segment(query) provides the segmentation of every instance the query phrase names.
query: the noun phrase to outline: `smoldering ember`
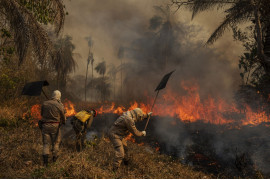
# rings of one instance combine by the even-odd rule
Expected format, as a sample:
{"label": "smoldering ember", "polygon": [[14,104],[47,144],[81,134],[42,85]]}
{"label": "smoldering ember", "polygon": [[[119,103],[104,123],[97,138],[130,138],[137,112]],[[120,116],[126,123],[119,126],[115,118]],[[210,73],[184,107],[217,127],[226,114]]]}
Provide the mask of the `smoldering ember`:
{"label": "smoldering ember", "polygon": [[205,0],[149,0],[145,1],[125,0],[106,1],[92,0],[49,0],[0,0],[0,34],[0,178],[32,179],[36,178],[49,179],[67,178],[78,179],[90,178],[127,179],[195,179],[270,178],[270,12],[270,0],[241,0],[221,1]]}

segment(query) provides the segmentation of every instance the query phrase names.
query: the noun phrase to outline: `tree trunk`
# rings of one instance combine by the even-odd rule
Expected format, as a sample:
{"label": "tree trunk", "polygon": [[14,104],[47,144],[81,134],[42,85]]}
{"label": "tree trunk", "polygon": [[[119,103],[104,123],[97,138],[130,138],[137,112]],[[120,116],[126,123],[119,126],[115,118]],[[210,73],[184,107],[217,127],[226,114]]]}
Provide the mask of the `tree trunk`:
{"label": "tree trunk", "polygon": [[269,46],[269,36],[270,36],[269,32],[269,28],[267,28],[266,39],[265,38],[265,42],[263,45],[262,30],[260,18],[260,14],[259,10],[260,4],[259,4],[260,2],[257,4],[252,0],[252,4],[254,5],[254,14],[256,27],[257,39],[257,51],[259,58],[260,59],[266,73],[266,74],[270,74],[270,56],[268,56],[265,54],[265,50],[269,51],[269,47],[266,47],[265,49],[264,45]]}
{"label": "tree trunk", "polygon": [[121,94],[120,99],[122,103],[122,96],[123,94],[122,87],[123,89],[122,85],[123,87],[122,74],[123,68],[122,57],[121,60]]}
{"label": "tree trunk", "polygon": [[85,102],[86,100],[86,92],[87,90],[86,91],[87,87],[86,89],[87,84],[87,80],[88,72],[88,67],[89,63],[87,63],[86,75],[85,82]]}
{"label": "tree trunk", "polygon": [[269,59],[270,55],[270,22],[269,22],[267,27],[265,39],[264,44],[264,53]]}

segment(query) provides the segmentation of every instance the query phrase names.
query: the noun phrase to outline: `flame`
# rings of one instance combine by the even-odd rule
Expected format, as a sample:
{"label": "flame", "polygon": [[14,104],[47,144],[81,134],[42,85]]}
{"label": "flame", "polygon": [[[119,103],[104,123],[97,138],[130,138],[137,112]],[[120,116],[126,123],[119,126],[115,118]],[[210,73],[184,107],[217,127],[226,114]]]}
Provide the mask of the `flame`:
{"label": "flame", "polygon": [[[42,119],[41,112],[41,104],[36,104],[32,106],[29,112],[25,112],[22,117],[24,119],[28,119],[32,122],[37,126],[38,124],[38,120],[41,120]],[[75,115],[76,113],[74,106],[74,105],[71,101],[67,100],[65,100],[64,105],[66,113],[65,115],[68,117],[71,116]]]}
{"label": "flame", "polygon": [[130,141],[131,142],[135,143],[135,139],[133,137],[132,133],[128,133],[130,134],[126,136],[125,139],[126,140]]}
{"label": "flame", "polygon": [[[196,83],[188,81],[182,81],[181,86],[186,92],[184,96],[179,96],[179,94],[167,88],[166,93],[162,96],[162,100],[159,100],[160,103],[156,103],[153,110],[154,114],[153,115],[174,117],[178,118],[182,121],[187,122],[195,122],[199,120],[206,123],[219,124],[229,124],[233,123],[237,120],[238,124],[243,125],[251,125],[255,126],[261,123],[266,122],[270,122],[270,117],[265,111],[261,110],[255,112],[247,105],[245,105],[245,111],[238,109],[236,103],[228,103],[221,98],[214,98],[210,96],[206,98],[202,99],[199,94],[199,87]],[[144,113],[149,112],[154,99],[149,99],[147,103],[142,103],[136,102],[130,103],[128,108],[121,106],[116,106],[115,103],[110,103],[112,104],[100,107],[98,111],[100,113],[115,113],[120,115],[127,109],[128,111],[139,107],[143,110]],[[225,114],[234,114],[243,115],[241,119],[235,119],[235,117],[227,116]],[[171,124],[174,125],[177,123],[172,120]]]}
{"label": "flame", "polygon": [[65,114],[67,117],[72,116],[76,114],[76,109],[75,111],[74,105],[71,101],[67,100],[65,100],[64,105],[64,109],[65,107],[66,114]]}
{"label": "flame", "polygon": [[[136,143],[136,140],[134,138],[132,133],[129,133],[125,138],[125,140],[129,141],[133,143]],[[139,143],[136,144],[139,146],[144,146],[144,145],[143,141],[142,143],[137,144]]]}
{"label": "flame", "polygon": [[26,120],[26,119],[30,121],[30,123],[32,123],[36,126],[38,126],[38,121],[42,119],[40,118],[42,118],[40,113],[41,111],[41,105],[39,104],[35,104],[37,105],[33,105],[30,110],[30,111],[23,113],[23,114],[22,118]]}
{"label": "flame", "polygon": [[[182,89],[185,91],[185,95],[180,96],[177,92],[170,90],[168,87],[163,95],[159,99],[156,103],[153,111],[153,115],[160,116],[167,116],[175,118],[175,120],[170,122],[172,126],[177,124],[177,118],[184,122],[195,122],[199,120],[206,123],[219,124],[231,124],[237,121],[237,124],[241,126],[250,125],[254,126],[258,125],[262,123],[270,123],[270,116],[264,111],[260,109],[255,112],[247,105],[245,105],[244,109],[238,109],[236,103],[228,103],[221,98],[214,98],[210,96],[202,99],[199,94],[199,87],[196,83],[187,81],[182,81],[181,84]],[[146,103],[134,101],[127,106],[117,105],[113,102],[103,105],[96,109],[98,114],[107,113],[112,113],[120,115],[124,112],[140,107],[145,114],[150,111],[153,100],[146,95],[145,94]],[[75,106],[71,101],[65,100],[64,104],[66,112],[66,116],[71,116],[76,114]],[[41,119],[40,110],[40,105],[34,105],[31,109],[30,116],[36,119]],[[232,116],[231,114],[236,114],[239,116],[237,118]],[[270,93],[269,98],[270,100]]]}

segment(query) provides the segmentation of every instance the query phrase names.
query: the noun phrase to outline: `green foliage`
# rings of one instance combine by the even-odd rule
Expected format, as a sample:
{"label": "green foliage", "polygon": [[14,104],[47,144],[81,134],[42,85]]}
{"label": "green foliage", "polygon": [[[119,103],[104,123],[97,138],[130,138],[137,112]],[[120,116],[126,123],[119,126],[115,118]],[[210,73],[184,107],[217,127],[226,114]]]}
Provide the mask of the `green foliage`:
{"label": "green foliage", "polygon": [[21,77],[13,76],[9,75],[13,72],[9,71],[8,73],[3,73],[3,71],[0,75],[0,98],[3,100],[7,100],[11,98],[15,95],[17,86],[20,82],[21,81]]}
{"label": "green foliage", "polygon": [[35,17],[38,21],[38,22],[42,23],[46,25],[50,23],[53,23],[55,17],[57,12],[53,7],[53,5],[51,1],[49,0],[19,0],[20,4],[24,6],[30,11],[33,13]]}
{"label": "green foliage", "polygon": [[11,43],[10,42],[12,38],[11,32],[4,28],[3,27],[0,31],[0,39],[2,43],[0,45],[0,56],[2,56],[2,60],[6,63],[8,63],[10,60],[15,51],[15,48],[13,44]]}
{"label": "green foliage", "polygon": [[245,32],[244,32],[240,29],[239,29],[235,26],[231,26],[231,27],[233,31],[233,36],[235,40],[240,41],[245,49],[245,51],[240,57],[238,66],[240,70],[241,70],[240,75],[245,85],[251,85],[257,87],[260,83],[265,73],[264,69],[260,60],[257,53],[257,46],[256,42],[253,38],[253,33],[252,33],[255,29],[254,25],[250,25],[252,26],[247,27]]}

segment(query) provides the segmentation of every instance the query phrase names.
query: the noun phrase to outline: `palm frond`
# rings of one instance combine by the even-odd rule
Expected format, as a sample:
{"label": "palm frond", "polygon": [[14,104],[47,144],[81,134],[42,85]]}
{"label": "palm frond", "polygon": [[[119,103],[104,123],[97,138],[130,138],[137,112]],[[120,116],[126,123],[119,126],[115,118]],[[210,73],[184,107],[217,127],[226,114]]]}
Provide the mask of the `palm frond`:
{"label": "palm frond", "polygon": [[237,24],[249,21],[252,14],[252,7],[247,3],[243,1],[241,1],[235,4],[230,8],[226,11],[227,14],[224,20],[218,27],[211,35],[206,44],[213,44],[218,38],[222,36],[224,32],[230,25]]}
{"label": "palm frond", "polygon": [[[9,22],[10,30],[14,35],[14,40],[16,49],[19,59],[19,64],[21,64],[24,60],[30,44],[32,44],[34,51],[35,55],[37,56],[40,63],[43,64],[47,54],[50,52],[52,44],[48,37],[47,33],[32,12],[24,6],[20,4],[18,0],[0,0],[1,15],[5,17],[8,22]],[[56,28],[56,32],[59,33],[63,26],[64,22],[64,7],[61,0],[51,0],[51,8],[55,8],[55,13],[54,24]]]}
{"label": "palm frond", "polygon": [[193,3],[189,4],[189,7],[192,11],[192,19],[199,13],[203,11],[212,9],[217,8],[217,9],[222,8],[227,5],[231,3],[233,3],[232,4],[237,2],[237,0],[194,0]]}

